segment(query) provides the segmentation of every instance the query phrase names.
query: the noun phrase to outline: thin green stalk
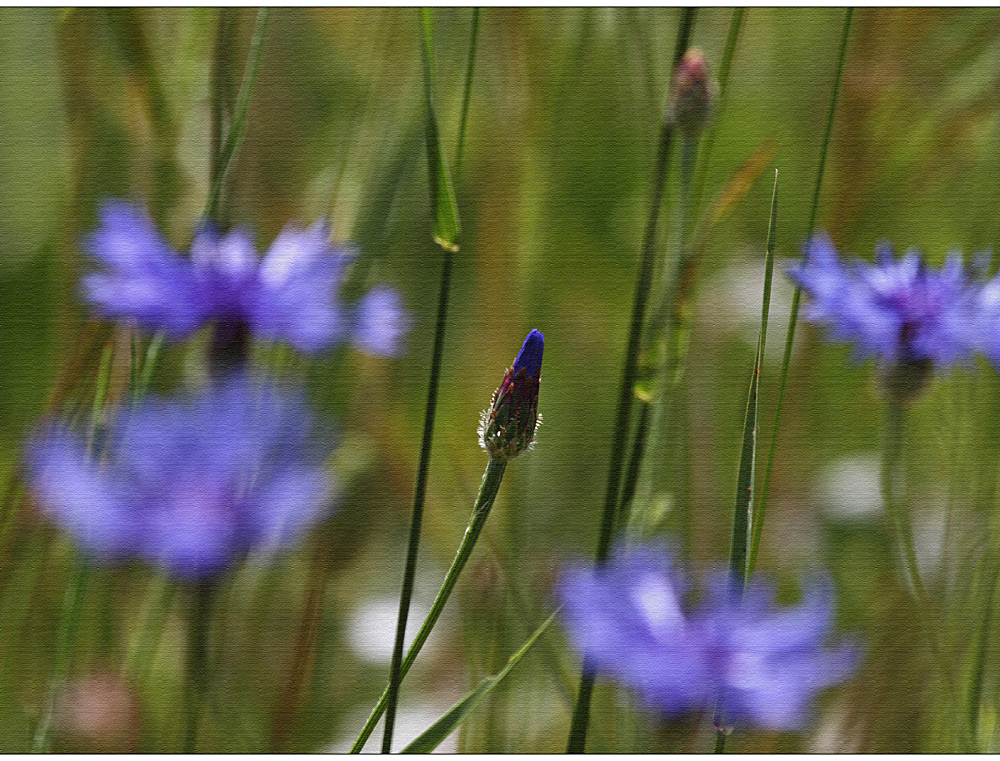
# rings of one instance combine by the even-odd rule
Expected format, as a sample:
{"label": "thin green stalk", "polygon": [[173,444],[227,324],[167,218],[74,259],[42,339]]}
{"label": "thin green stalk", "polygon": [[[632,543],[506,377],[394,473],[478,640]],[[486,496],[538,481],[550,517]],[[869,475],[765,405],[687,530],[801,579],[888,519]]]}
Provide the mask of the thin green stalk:
{"label": "thin green stalk", "polygon": [[[431,632],[442,612],[485,524],[498,492],[507,464],[504,459],[490,458],[470,520],[455,557],[430,610],[400,666],[400,679],[405,677]],[[386,708],[389,690],[387,686],[351,749],[350,753],[360,753]]]}
{"label": "thin green stalk", "polygon": [[[921,576],[905,501],[898,499],[898,484],[905,438],[906,407],[902,403],[889,401],[887,413],[886,435],[881,472],[881,494],[889,522],[890,536],[894,535],[902,551],[906,573],[916,599],[925,617],[924,621],[927,627],[927,640],[931,648],[933,661],[949,693],[949,703],[954,716],[961,718],[961,704],[958,688],[950,671],[951,660],[945,651],[940,612],[928,593]],[[961,741],[971,746],[975,739],[969,737],[970,728],[960,720]]]}
{"label": "thin green stalk", "polygon": [[149,387],[159,354],[165,339],[165,334],[162,332],[155,334],[146,351],[136,392],[136,399],[138,400],[144,397]]}
{"label": "thin green stalk", "polygon": [[883,453],[881,476],[881,488],[883,502],[890,521],[890,527],[896,534],[902,548],[906,570],[918,601],[927,611],[931,609],[929,597],[920,575],[915,547],[904,502],[896,499],[897,490],[895,485],[897,481],[905,432],[905,408],[901,403],[890,402],[888,406],[886,430],[886,441]]}
{"label": "thin green stalk", "polygon": [[725,106],[728,82],[731,66],[742,25],[744,8],[739,7],[733,9],[729,28],[720,63],[718,79],[718,97],[715,104],[713,118],[706,134],[702,141],[701,156],[696,177],[694,183],[693,198],[696,203],[700,201],[708,168],[713,150],[718,126]]}
{"label": "thin green stalk", "polygon": [[[653,176],[653,189],[651,205],[641,247],[629,334],[618,397],[616,417],[612,440],[603,512],[595,558],[595,564],[604,565],[610,547],[616,522],[618,500],[630,423],[631,402],[638,373],[638,362],[642,331],[654,267],[654,252],[659,219],[667,178],[674,130],[672,122],[665,118],[661,130]],[[596,672],[595,668],[585,658],[566,751],[580,754],[585,748],[591,701]],[[682,15],[670,71],[675,68],[687,48],[697,9],[684,8]]]}
{"label": "thin green stalk", "polygon": [[473,80],[479,32],[480,8],[474,7],[471,25],[471,38],[467,61],[464,90],[457,141],[454,174],[456,182],[461,174],[466,130],[469,108],[471,100],[471,89]]}
{"label": "thin green stalk", "polygon": [[[724,107],[732,61],[742,25],[744,8],[734,8],[721,60],[718,79],[719,93],[715,108],[715,113],[708,130],[701,143],[701,149],[691,193],[692,202],[696,203],[701,197],[707,170],[714,145],[717,130]],[[650,405],[648,400],[642,400],[640,407],[640,415],[630,450],[629,460],[619,502],[616,534],[627,526],[629,514],[639,478],[648,436]],[[689,524],[690,516],[685,514],[685,525]],[[689,537],[685,531],[685,541]],[[685,543],[685,554],[688,548]]]}
{"label": "thin green stalk", "polygon": [[237,155],[246,131],[249,106],[262,61],[266,29],[270,13],[269,8],[259,8],[245,69],[233,112],[231,121],[215,160],[212,183],[204,214],[206,219],[215,219],[219,209],[224,183]]}
{"label": "thin green stalk", "polygon": [[[794,290],[786,338],[768,454],[758,504],[758,517],[753,529],[749,562],[750,571],[754,568],[759,546],[761,528],[766,511],[770,482],[774,464],[781,417],[790,370],[791,357],[801,297],[801,289],[797,284]],[[826,162],[846,58],[854,8],[847,8],[845,14],[837,67],[820,153],[808,228],[807,240],[811,238],[815,229]]]}
{"label": "thin green stalk", "polygon": [[185,754],[196,752],[199,720],[202,714],[208,687],[210,683],[208,649],[208,637],[212,600],[214,593],[214,582],[210,580],[196,583],[191,590],[192,596],[192,609],[189,615],[188,648],[186,667],[185,700],[186,727],[184,749]]}
{"label": "thin green stalk", "polygon": [[[64,613],[57,638],[43,715],[35,731],[32,746],[32,753],[48,753],[57,691],[68,675],[71,663],[73,646],[78,633],[83,601],[92,570],[91,559],[81,553],[77,553],[70,585],[67,589],[63,608]],[[104,348],[101,358],[87,436],[87,454],[92,457],[110,383],[114,346],[110,341]]]}
{"label": "thin green stalk", "polygon": [[[401,666],[406,629],[414,584],[422,523],[422,519],[433,438],[433,434],[446,328],[454,250],[458,247],[457,233],[452,246],[443,245],[444,257],[439,293],[435,338],[433,347],[431,371],[425,408],[425,417],[409,536],[390,673],[382,748],[383,753],[390,753],[400,684],[402,680]],[[473,79],[479,22],[479,8],[473,12],[472,29],[456,155],[455,176],[457,181],[463,156],[464,138]],[[431,38],[426,32],[422,37],[425,45],[424,61],[427,78],[433,75],[429,70],[432,53],[426,50]],[[426,92],[429,121],[436,119],[431,98],[432,92],[429,88]],[[435,150],[428,143],[428,159],[433,162]],[[435,137],[439,134],[436,125],[433,130]],[[428,19],[425,23],[425,33],[430,23]],[[428,141],[433,131],[428,129]]]}
{"label": "thin green stalk", "polygon": [[716,754],[721,754],[725,753],[726,740],[728,736],[723,730],[717,730],[714,748],[713,752]]}
{"label": "thin green stalk", "polygon": [[[674,271],[661,287],[661,299],[649,320],[646,330],[646,345],[654,364],[659,366],[657,388],[652,400],[646,404],[652,407],[642,467],[638,474],[646,484],[644,506],[666,491],[665,443],[669,438],[672,393],[682,372],[680,367],[683,351],[679,330],[683,282],[689,262],[684,249],[685,231],[688,221],[694,170],[697,162],[699,141],[697,137],[685,137],[682,142],[680,166],[679,193],[674,233]],[[628,523],[631,504],[623,499],[620,506],[619,523]]]}
{"label": "thin green stalk", "polygon": [[176,584],[172,583],[166,576],[157,575],[152,583],[148,600],[142,615],[139,635],[135,644],[128,654],[124,667],[125,674],[139,684],[145,683],[165,627],[168,613],[178,588]]}
{"label": "thin green stalk", "polygon": [[452,270],[452,252],[444,249],[444,259],[439,293],[437,322],[425,414],[424,427],[415,489],[410,531],[391,667],[382,752],[389,753],[390,749],[399,687],[402,677],[402,654],[408,616],[414,583],[422,522],[422,518],[431,453],[437,398],[439,385]]}
{"label": "thin green stalk", "polygon": [[[745,415],[742,446],[737,478],[729,564],[729,582],[732,594],[742,596],[748,579],[748,543],[752,522],[757,449],[758,390],[765,352],[776,238],[778,183],[778,174],[776,170],[771,206],[767,239],[760,328],[757,349],[749,389]],[[716,728],[716,753],[724,752],[726,737],[731,729],[728,725],[723,709],[725,695],[719,694],[714,713],[714,724]]]}

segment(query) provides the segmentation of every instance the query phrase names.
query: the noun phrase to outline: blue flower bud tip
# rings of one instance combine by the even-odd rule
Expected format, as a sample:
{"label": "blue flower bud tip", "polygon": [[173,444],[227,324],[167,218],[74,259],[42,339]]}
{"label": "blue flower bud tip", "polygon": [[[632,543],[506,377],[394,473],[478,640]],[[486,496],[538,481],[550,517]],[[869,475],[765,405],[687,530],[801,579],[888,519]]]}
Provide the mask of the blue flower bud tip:
{"label": "blue flower bud tip", "polygon": [[517,376],[521,369],[525,369],[527,375],[535,378],[539,377],[543,357],[544,337],[540,331],[532,329],[528,334],[514,362],[512,375]]}

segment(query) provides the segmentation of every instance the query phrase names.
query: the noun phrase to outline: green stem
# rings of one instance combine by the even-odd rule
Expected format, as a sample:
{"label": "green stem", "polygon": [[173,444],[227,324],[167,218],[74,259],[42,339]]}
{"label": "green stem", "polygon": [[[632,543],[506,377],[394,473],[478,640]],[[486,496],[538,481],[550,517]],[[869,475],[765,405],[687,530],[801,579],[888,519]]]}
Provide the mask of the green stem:
{"label": "green stem", "polygon": [[192,753],[196,752],[199,720],[202,714],[209,683],[208,635],[212,600],[214,589],[214,581],[204,581],[196,584],[192,589],[192,607],[189,617],[187,669],[185,694],[186,725],[184,753]]}
{"label": "green stem", "polygon": [[[641,469],[637,476],[642,476],[647,485],[645,505],[666,491],[665,446],[673,427],[670,418],[672,411],[671,400],[682,371],[683,340],[680,334],[682,303],[685,291],[684,282],[689,262],[684,249],[685,231],[689,215],[693,177],[698,155],[698,138],[686,137],[682,142],[679,185],[679,195],[674,234],[674,270],[662,288],[660,301],[649,321],[646,332],[647,349],[654,359],[658,353],[663,359],[659,362],[653,359],[654,366],[659,365],[657,388],[650,405],[652,409],[648,429],[649,440],[646,444]],[[628,524],[631,503],[621,500],[619,523]],[[637,437],[635,444],[641,443]]]}
{"label": "green stem", "polygon": [[[507,464],[505,460],[490,458],[470,520],[455,557],[429,612],[400,666],[400,679],[405,677],[431,632],[442,612],[485,524],[498,492]],[[389,690],[387,686],[351,749],[350,753],[360,753],[386,708]]]}
{"label": "green stem", "polygon": [[125,674],[140,684],[144,683],[147,677],[164,629],[170,607],[178,587],[163,575],[157,575],[152,583],[148,602],[142,615],[139,635],[135,645],[129,652],[124,668]]}
{"label": "green stem", "polygon": [[882,497],[890,523],[890,528],[896,535],[902,549],[908,577],[918,600],[927,610],[931,609],[926,589],[921,578],[907,510],[904,502],[896,499],[902,448],[905,435],[905,418],[906,410],[902,404],[890,402],[888,406],[886,433],[886,441],[883,453],[881,476],[881,485]]}
{"label": "green stem", "polygon": [[[246,131],[249,105],[259,72],[262,61],[266,29],[271,9],[261,8],[258,12],[244,73],[230,123],[223,140],[220,130],[217,140],[221,145],[216,156],[213,156],[212,183],[204,214],[205,218],[215,220],[219,212],[224,183],[237,155]],[[223,120],[219,120],[216,115],[220,129],[224,127]]]}
{"label": "green stem", "polygon": [[[49,751],[49,743],[57,693],[59,687],[67,677],[71,663],[73,646],[78,632],[83,600],[91,574],[92,564],[89,558],[78,552],[71,581],[67,590],[63,608],[64,613],[57,638],[53,664],[46,696],[44,712],[34,735],[32,746],[32,753],[45,753]],[[96,438],[109,388],[115,344],[110,341],[103,350],[98,371],[87,436],[87,456],[93,458]]]}
{"label": "green stem", "polygon": [[32,753],[48,753],[52,723],[58,689],[68,675],[72,653],[72,647],[78,633],[83,601],[92,569],[90,559],[78,554],[72,579],[66,594],[64,605],[64,615],[60,628],[56,645],[55,656],[46,699],[44,713],[35,733],[32,746]]}
{"label": "green stem", "polygon": [[[769,489],[775,458],[778,434],[790,370],[791,357],[801,297],[801,289],[796,285],[793,296],[785,344],[770,443],[758,505],[758,516],[753,529],[749,565],[751,572],[755,565],[764,516],[766,512]],[[807,240],[811,239],[815,228],[826,162],[847,53],[853,12],[853,8],[847,8],[844,20],[838,61],[821,148],[809,222]]]}
{"label": "green stem", "polygon": [[[618,397],[616,418],[612,440],[603,512],[595,558],[596,565],[603,565],[607,557],[616,524],[618,500],[630,423],[631,404],[638,372],[638,362],[642,331],[654,267],[654,252],[659,219],[667,178],[674,130],[671,120],[665,118],[661,130],[653,176],[653,190],[651,204],[642,242],[627,347]],[[567,745],[567,752],[582,753],[585,748],[591,701],[596,672],[585,659]],[[696,14],[696,8],[684,8],[679,26],[671,71],[676,67],[687,48]]]}
{"label": "green stem", "polygon": [[443,351],[450,288],[453,253],[444,249],[444,260],[439,293],[437,322],[426,406],[422,442],[415,489],[410,532],[397,623],[396,636],[391,664],[382,753],[390,752],[399,686],[402,679],[401,665],[405,634],[415,577],[427,481],[432,445],[434,425]]}
{"label": "green stem", "polygon": [[721,754],[725,753],[726,742],[728,735],[724,730],[716,728],[716,738],[713,752],[716,754]]}
{"label": "green stem", "polygon": [[[390,752],[400,684],[402,680],[401,666],[406,629],[414,584],[422,523],[422,518],[433,438],[434,425],[449,301],[454,249],[444,246],[444,259],[440,285],[436,326],[421,448],[418,468],[410,530],[391,666],[382,747],[383,754]],[[466,70],[462,111],[459,127],[455,169],[455,182],[457,183],[462,163],[465,135],[474,71],[479,25],[479,8],[474,8],[473,13],[471,39]]]}
{"label": "green stem", "polygon": [[480,8],[476,7],[473,11],[471,26],[471,38],[467,61],[464,91],[457,142],[454,175],[456,185],[461,174],[464,150],[464,144],[469,108],[471,100],[471,88],[473,79],[478,41],[480,13]]}

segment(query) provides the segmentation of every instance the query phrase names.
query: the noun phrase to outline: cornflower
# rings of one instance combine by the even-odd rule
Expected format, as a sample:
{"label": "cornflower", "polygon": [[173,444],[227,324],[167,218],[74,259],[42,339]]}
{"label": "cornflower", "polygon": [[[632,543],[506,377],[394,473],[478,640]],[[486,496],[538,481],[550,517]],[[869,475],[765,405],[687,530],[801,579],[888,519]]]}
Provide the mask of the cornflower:
{"label": "cornflower", "polygon": [[858,664],[858,649],[852,645],[824,646],[832,624],[833,598],[831,585],[825,581],[807,588],[799,605],[781,609],[776,606],[771,585],[755,579],[740,596],[723,570],[711,576],[703,590],[701,602],[689,612],[683,603],[688,586],[666,547],[647,545],[629,551],[618,549],[603,568],[571,568],[564,573],[557,590],[571,642],[600,670],[607,672],[635,690],[647,706],[668,716],[711,709],[716,702],[728,722],[745,722],[770,730],[800,731],[809,720],[812,701],[820,691],[849,677]]}
{"label": "cornflower", "polygon": [[85,250],[106,270],[83,277],[85,299],[105,318],[131,320],[147,331],[164,331],[172,340],[187,337],[212,320],[228,335],[246,331],[259,338],[285,341],[303,352],[314,353],[349,340],[367,353],[392,355],[399,351],[401,338],[408,328],[408,319],[395,290],[382,286],[372,289],[354,305],[345,305],[335,299],[347,265],[356,257],[352,249],[329,243],[329,229],[323,220],[304,230],[290,223],[277,236],[263,258],[258,258],[249,232],[238,228],[222,235],[208,222],[196,233],[187,259],[170,247],[145,210],[121,200],[109,200],[100,208],[100,227],[85,239]]}
{"label": "cornflower", "polygon": [[101,563],[140,558],[186,581],[201,581],[216,575],[248,552],[270,553],[287,547],[327,512],[332,494],[330,478],[310,445],[310,417],[301,396],[287,394],[273,386],[251,381],[245,376],[235,376],[185,402],[147,399],[132,410],[121,410],[109,435],[103,464],[89,457],[84,442],[72,432],[51,427],[36,437],[29,448],[30,483],[43,511],[73,536],[85,553]]}
{"label": "cornflower", "polygon": [[[877,246],[875,264],[856,259],[843,263],[827,233],[819,233],[804,247],[805,260],[791,267],[788,274],[810,297],[805,318],[828,327],[833,340],[853,342],[860,360],[874,355],[882,372],[885,390],[892,401],[909,402],[926,384],[934,367],[940,368],[969,361],[977,350],[986,353],[997,364],[1000,352],[993,351],[996,320],[991,331],[984,319],[991,297],[1000,287],[997,277],[985,284],[963,265],[961,254],[951,252],[940,270],[929,269],[914,249],[897,258],[888,243]],[[991,300],[1000,304],[1000,297]]]}

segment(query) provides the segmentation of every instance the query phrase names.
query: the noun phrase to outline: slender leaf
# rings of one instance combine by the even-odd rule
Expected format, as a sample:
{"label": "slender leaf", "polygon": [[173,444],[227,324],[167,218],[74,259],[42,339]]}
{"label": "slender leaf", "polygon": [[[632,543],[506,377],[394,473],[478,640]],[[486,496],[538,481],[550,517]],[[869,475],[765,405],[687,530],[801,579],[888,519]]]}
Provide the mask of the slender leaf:
{"label": "slender leaf", "polygon": [[483,679],[479,685],[460,700],[442,717],[404,749],[402,753],[428,753],[432,751],[467,718],[486,695],[509,675],[512,670],[540,636],[554,620],[560,609],[556,609],[538,628],[518,651],[511,656],[506,665],[497,675]]}
{"label": "slender leaf", "polygon": [[[730,575],[742,588],[745,584],[749,568],[748,541],[753,520],[753,504],[757,442],[758,392],[765,348],[776,241],[776,229],[778,186],[778,174],[776,170],[771,206],[766,255],[760,330],[756,356],[750,386],[745,417],[742,448],[737,483],[730,561]],[[759,541],[761,523],[758,519],[753,535]]]}
{"label": "slender leaf", "polygon": [[458,252],[459,246],[460,224],[457,203],[449,171],[445,162],[433,99],[434,81],[434,36],[431,9],[425,7],[421,12],[424,92],[427,110],[426,133],[432,211],[433,215],[433,234],[435,242],[447,251]]}

